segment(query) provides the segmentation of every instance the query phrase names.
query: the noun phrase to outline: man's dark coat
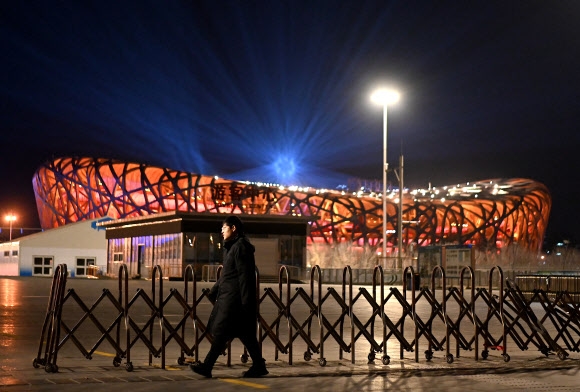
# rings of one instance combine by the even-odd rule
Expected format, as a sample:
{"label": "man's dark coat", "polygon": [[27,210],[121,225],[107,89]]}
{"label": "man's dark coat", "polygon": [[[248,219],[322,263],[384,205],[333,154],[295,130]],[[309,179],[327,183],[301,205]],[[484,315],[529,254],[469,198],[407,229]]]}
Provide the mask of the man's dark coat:
{"label": "man's dark coat", "polygon": [[221,335],[231,338],[255,334],[257,324],[256,295],[255,248],[245,236],[239,236],[224,244],[225,252],[223,266],[220,277],[209,293],[209,298],[216,301],[208,322],[208,330],[213,336]]}

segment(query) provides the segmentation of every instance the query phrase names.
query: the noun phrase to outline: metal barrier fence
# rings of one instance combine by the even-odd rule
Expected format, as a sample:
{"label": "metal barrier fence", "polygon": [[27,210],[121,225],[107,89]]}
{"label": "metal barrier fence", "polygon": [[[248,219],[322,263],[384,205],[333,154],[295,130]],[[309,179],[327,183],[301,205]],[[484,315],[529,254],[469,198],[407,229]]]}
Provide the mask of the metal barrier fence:
{"label": "metal barrier fence", "polygon": [[[560,359],[567,359],[569,351],[578,353],[580,344],[580,308],[565,291],[551,298],[543,290],[536,290],[532,298],[527,298],[513,281],[506,279],[500,266],[489,270],[488,288],[476,288],[474,271],[469,267],[461,269],[459,287],[447,287],[445,270],[438,266],[433,269],[429,287],[415,287],[415,273],[412,267],[405,268],[402,290],[386,286],[384,273],[380,266],[374,267],[371,287],[359,287],[355,294],[352,269],[346,266],[342,272],[342,282],[338,289],[328,286],[323,293],[321,268],[315,266],[310,270],[310,283],[292,290],[288,269],[283,265],[279,271],[277,290],[268,286],[261,291],[257,269],[258,340],[261,346],[268,340],[274,345],[274,359],[279,360],[280,354],[288,355],[288,364],[293,365],[295,347],[307,347],[301,357],[308,362],[316,353],[320,367],[327,365],[326,352],[330,347],[337,347],[339,360],[349,353],[351,362],[355,363],[356,346],[361,343],[369,347],[367,360],[372,363],[380,352],[381,363],[389,365],[388,345],[398,346],[400,360],[408,353],[413,353],[415,362],[419,361],[420,347],[425,347],[424,356],[427,361],[433,360],[435,351],[444,351],[445,362],[451,363],[465,351],[473,352],[474,360],[487,359],[491,349],[500,351],[504,361],[509,361],[507,337],[522,351],[533,345],[545,356],[555,352]],[[179,347],[177,363],[184,366],[187,356],[198,362],[200,343],[213,341],[198,311],[200,304],[210,302],[208,288],[198,292],[195,273],[192,267],[186,268],[182,291],[173,288],[165,292],[161,267],[153,268],[150,294],[140,288],[129,298],[127,266],[123,265],[119,268],[118,291],[116,297],[106,288],[93,304],[87,305],[72,288],[65,292],[67,274],[66,265],[59,265],[55,270],[45,321],[42,329],[37,357],[33,361],[33,367],[44,367],[46,372],[58,372],[57,358],[59,350],[70,341],[88,359],[106,341],[115,351],[113,365],[118,368],[124,358],[126,371],[132,371],[131,354],[138,344],[147,348],[150,366],[155,358],[161,358],[161,368],[165,369],[168,345]],[[63,320],[63,309],[74,305],[80,312],[78,320],[72,324]],[[87,323],[98,330],[99,334],[82,332]],[[533,309],[538,302],[545,313],[538,316]],[[107,308],[113,316],[99,318],[103,308]],[[231,365],[231,341],[227,349],[227,364]],[[175,318],[177,309],[177,320],[166,316],[166,308]],[[245,362],[249,359],[245,350],[240,359]],[[143,307],[148,310],[149,315],[143,320]],[[265,306],[276,311],[260,312]]]}
{"label": "metal barrier fence", "polygon": [[553,298],[560,293],[564,292],[568,293],[575,303],[580,302],[580,276],[570,275],[528,275],[518,276],[515,278],[515,282],[527,298],[531,298],[533,295],[535,290],[542,290],[549,296]]}

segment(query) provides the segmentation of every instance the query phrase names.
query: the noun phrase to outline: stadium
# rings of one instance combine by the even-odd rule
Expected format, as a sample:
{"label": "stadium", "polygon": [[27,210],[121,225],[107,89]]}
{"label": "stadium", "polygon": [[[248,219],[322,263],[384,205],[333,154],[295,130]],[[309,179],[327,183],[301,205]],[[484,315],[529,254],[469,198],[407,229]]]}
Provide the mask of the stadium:
{"label": "stadium", "polygon": [[[311,217],[307,245],[347,243],[362,247],[367,246],[380,248],[382,244],[382,194],[360,190],[343,191],[231,180],[147,165],[102,158],[76,157],[64,157],[48,161],[39,167],[33,178],[33,186],[41,225],[43,229],[55,228],[74,222],[103,217],[119,219],[143,216],[166,212],[225,213]],[[540,252],[551,208],[551,196],[544,184],[528,179],[512,178],[487,180],[418,190],[403,189],[401,201],[398,188],[388,192],[387,214],[388,252],[394,254],[400,241],[404,253],[409,248],[449,244],[470,245],[478,249],[499,249],[514,244],[533,252]]]}

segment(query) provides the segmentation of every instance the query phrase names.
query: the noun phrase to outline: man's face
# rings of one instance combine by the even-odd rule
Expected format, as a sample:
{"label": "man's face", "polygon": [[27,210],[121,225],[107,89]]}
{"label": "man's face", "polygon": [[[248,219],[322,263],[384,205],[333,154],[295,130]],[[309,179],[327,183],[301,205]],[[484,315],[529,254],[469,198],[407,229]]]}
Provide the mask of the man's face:
{"label": "man's face", "polygon": [[222,227],[221,232],[225,242],[233,238],[234,234],[236,229],[235,226],[229,226],[225,224]]}

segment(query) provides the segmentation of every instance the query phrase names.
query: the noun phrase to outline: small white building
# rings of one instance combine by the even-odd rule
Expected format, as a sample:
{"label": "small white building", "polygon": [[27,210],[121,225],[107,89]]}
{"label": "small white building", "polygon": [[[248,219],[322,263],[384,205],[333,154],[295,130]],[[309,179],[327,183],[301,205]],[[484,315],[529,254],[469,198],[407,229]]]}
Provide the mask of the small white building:
{"label": "small white building", "polygon": [[52,276],[54,267],[60,264],[66,264],[68,272],[70,277],[85,277],[94,275],[96,271],[106,271],[107,263],[107,241],[105,237],[105,229],[97,225],[98,222],[103,222],[111,218],[100,218],[73,223],[57,228],[48,230],[19,238],[10,242],[0,243],[0,276]]}

